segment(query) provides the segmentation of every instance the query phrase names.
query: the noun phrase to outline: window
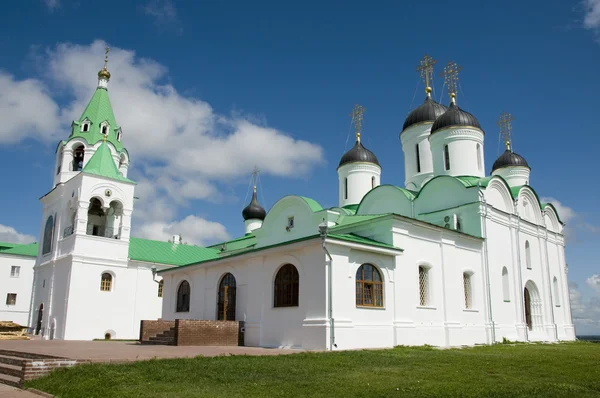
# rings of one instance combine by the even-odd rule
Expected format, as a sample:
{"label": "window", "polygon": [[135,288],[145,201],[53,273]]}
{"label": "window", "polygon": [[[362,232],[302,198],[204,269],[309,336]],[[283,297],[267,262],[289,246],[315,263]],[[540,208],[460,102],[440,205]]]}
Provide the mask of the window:
{"label": "window", "polygon": [[371,178],[371,180],[372,190],[375,186],[376,180],[374,176]]}
{"label": "window", "polygon": [[299,302],[299,274],[295,266],[291,264],[286,264],[280,268],[276,275],[274,286],[274,307],[297,307]]}
{"label": "window", "polygon": [[460,218],[457,217],[456,220],[456,228],[458,231],[462,231],[462,227],[461,223]]}
{"label": "window", "polygon": [[348,180],[346,177],[344,180],[344,199],[348,199]]}
{"label": "window", "polygon": [[108,292],[112,290],[112,281],[113,279],[111,274],[106,272],[102,274],[101,279],[101,285],[100,290]]}
{"label": "window", "polygon": [[429,288],[429,268],[425,266],[419,266],[419,284],[420,302],[420,306],[426,306],[430,305]]}
{"label": "window", "polygon": [[108,135],[109,128],[107,124],[103,124],[101,127],[101,133],[104,135]]}
{"label": "window", "polygon": [[470,310],[473,306],[472,288],[472,284],[471,280],[472,278],[472,274],[466,272],[464,273],[463,274],[463,280],[464,292],[465,308]]}
{"label": "window", "polygon": [[294,218],[295,217],[292,216],[288,217],[288,221],[287,228],[288,230],[294,227]]}
{"label": "window", "polygon": [[20,266],[11,266],[11,277],[18,278],[20,275]]}
{"label": "window", "polygon": [[163,297],[163,294],[164,280],[161,280],[158,284],[158,297],[161,298]]}
{"label": "window", "polygon": [[420,173],[421,171],[420,155],[419,146],[420,145],[416,144],[416,157],[417,173]]}
{"label": "window", "polygon": [[117,141],[121,142],[122,132],[120,128],[117,132],[117,137],[116,135]]}
{"label": "window", "polygon": [[51,252],[52,250],[52,245],[54,225],[54,220],[53,216],[49,216],[46,223],[44,230],[44,235],[42,249],[42,255],[47,254]]}
{"label": "window", "polygon": [[235,277],[230,273],[228,273],[223,276],[219,285],[217,309],[217,320],[227,320],[231,321],[235,320],[236,310],[236,282]]}
{"label": "window", "polygon": [[381,274],[377,268],[370,264],[364,264],[357,270],[356,277],[356,305],[359,306],[383,307],[383,286]]}
{"label": "window", "polygon": [[478,169],[480,172],[482,169],[482,161],[481,152],[481,148],[480,144],[477,144],[476,148],[476,152]]}
{"label": "window", "polygon": [[73,154],[73,161],[72,170],[75,171],[79,171],[83,169],[84,154],[85,150],[84,146],[82,145],[81,145],[74,149]]}
{"label": "window", "polygon": [[444,148],[444,156],[445,166],[445,170],[449,170],[450,168],[450,158],[448,145],[445,145]]}
{"label": "window", "polygon": [[532,269],[531,258],[531,251],[529,241],[526,241],[525,244],[525,249],[526,263],[527,269]]}
{"label": "window", "polygon": [[89,122],[86,122],[82,124],[82,128],[81,131],[84,132],[88,132],[89,130]]}
{"label": "window", "polygon": [[6,301],[6,305],[16,305],[17,294],[15,293],[8,293],[7,296]]}
{"label": "window", "polygon": [[189,312],[190,302],[190,284],[185,280],[181,282],[177,291],[177,295],[176,312]]}
{"label": "window", "polygon": [[505,302],[509,302],[510,300],[509,284],[509,280],[508,271],[506,267],[503,267],[502,272],[502,281],[503,297],[503,301]]}
{"label": "window", "polygon": [[558,281],[556,276],[553,279],[554,300],[554,302],[555,306],[560,307],[560,294]]}

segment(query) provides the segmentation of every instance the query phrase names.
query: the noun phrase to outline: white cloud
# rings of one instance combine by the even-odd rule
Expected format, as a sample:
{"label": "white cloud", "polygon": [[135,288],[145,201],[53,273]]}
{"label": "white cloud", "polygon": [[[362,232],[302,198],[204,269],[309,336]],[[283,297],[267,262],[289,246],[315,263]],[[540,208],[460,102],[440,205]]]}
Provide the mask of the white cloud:
{"label": "white cloud", "polygon": [[151,0],[141,8],[145,14],[153,18],[156,25],[160,27],[167,27],[169,26],[177,28],[179,34],[183,33],[183,28],[182,28],[177,14],[177,10],[171,0]]}
{"label": "white cloud", "polygon": [[569,285],[572,318],[577,330],[579,330],[578,334],[596,334],[600,333],[600,296],[592,297],[588,299],[584,298],[581,294],[576,283],[572,282]]}
{"label": "white cloud", "polygon": [[138,231],[138,235],[143,238],[154,239],[166,241],[174,235],[181,234],[183,242],[198,245],[203,245],[210,242],[227,240],[230,237],[225,228],[222,224],[215,222],[208,221],[193,215],[189,215],[181,221],[168,223],[160,222],[145,223]]}
{"label": "white cloud", "polygon": [[18,233],[14,227],[7,226],[0,224],[0,242],[18,243],[23,244],[35,242],[36,240],[35,236],[24,234]]}
{"label": "white cloud", "polygon": [[600,0],[584,0],[582,4],[584,8],[584,28],[591,29],[595,30],[600,29]]}
{"label": "white cloud", "polygon": [[555,198],[549,197],[542,197],[540,202],[547,203],[551,203],[555,208],[561,220],[565,225],[563,231],[566,240],[573,242],[573,241],[585,239],[585,237],[589,237],[590,233],[595,234],[600,233],[600,227],[589,223],[585,219],[582,215],[576,212],[571,208],[563,204]]}
{"label": "white cloud", "polygon": [[61,0],[42,0],[43,2],[50,11],[54,11],[54,10],[59,8],[61,4],[60,1]]}
{"label": "white cloud", "polygon": [[[184,231],[175,230],[201,224],[211,232],[204,235],[185,230],[190,241],[199,242],[225,236],[223,229],[193,215],[177,221],[178,208],[197,200],[221,201],[223,197],[218,184],[236,182],[249,175],[256,165],[263,174],[291,178],[303,177],[324,163],[323,150],[319,145],[294,138],[289,134],[267,125],[263,118],[235,113],[228,115],[217,114],[209,104],[201,99],[184,95],[170,84],[167,68],[153,60],[137,57],[134,51],[112,47],[108,67],[112,74],[108,89],[117,121],[123,128],[123,142],[130,152],[132,163],[129,176],[137,181],[136,196],[140,197],[135,206],[134,236],[138,231],[148,238],[162,238]],[[39,60],[42,74],[39,80],[30,79],[18,80],[6,73],[0,74],[0,143],[13,143],[26,138],[55,142],[68,136],[72,120],[79,118],[96,87],[96,75],[101,66],[106,45],[103,41],[96,41],[89,45],[60,44],[42,54],[34,54],[32,59]],[[66,104],[60,107],[55,99],[59,97],[72,99]]]}
{"label": "white cloud", "polygon": [[595,290],[596,290],[596,292],[600,294],[600,274],[595,274],[590,277],[586,279],[586,283]]}

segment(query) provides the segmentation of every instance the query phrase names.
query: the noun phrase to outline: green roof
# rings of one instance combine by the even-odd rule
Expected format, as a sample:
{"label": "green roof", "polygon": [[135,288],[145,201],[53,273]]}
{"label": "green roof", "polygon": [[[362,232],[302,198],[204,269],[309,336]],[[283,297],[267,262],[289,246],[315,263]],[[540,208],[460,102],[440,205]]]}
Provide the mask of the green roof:
{"label": "green roof", "polygon": [[32,257],[37,257],[38,253],[38,243],[22,244],[10,243],[0,242],[0,254],[7,254]]}
{"label": "green roof", "polygon": [[105,140],[98,148],[89,160],[82,171],[86,173],[102,176],[121,181],[134,182],[122,176],[117,167],[111,153],[110,149]]}
{"label": "green roof", "polygon": [[390,249],[392,250],[403,251],[403,249],[381,242],[368,238],[362,237],[352,233],[347,234],[329,234],[328,237],[331,238],[350,242],[362,244]]}
{"label": "green roof", "polygon": [[[208,246],[210,248],[218,249],[222,253],[234,251],[251,247],[257,244],[256,237],[251,233],[242,237],[219,243],[214,245]],[[220,249],[224,247],[222,246],[225,245],[224,250]]]}
{"label": "green roof", "polygon": [[379,215],[357,215],[342,217],[338,224],[331,230],[334,230],[361,222],[365,221],[369,221],[384,217],[390,214],[381,214]]}
{"label": "green roof", "polygon": [[[86,108],[78,121],[74,122],[73,129],[71,137],[83,137],[88,143],[92,145],[104,139],[104,135],[100,132],[100,124],[106,120],[110,127],[107,140],[112,143],[119,152],[123,151],[123,146],[121,142],[117,140],[117,132],[119,129],[115,118],[106,88],[97,88]],[[91,123],[90,127],[88,132],[82,132],[80,126],[87,118]]]}
{"label": "green roof", "polygon": [[306,197],[300,196],[308,205],[313,212],[315,212],[323,210],[323,207],[316,201],[310,198]]}
{"label": "green roof", "polygon": [[196,261],[204,261],[218,258],[219,249],[209,248],[191,245],[181,244],[136,238],[130,238],[129,257],[131,260],[179,266],[187,264]]}

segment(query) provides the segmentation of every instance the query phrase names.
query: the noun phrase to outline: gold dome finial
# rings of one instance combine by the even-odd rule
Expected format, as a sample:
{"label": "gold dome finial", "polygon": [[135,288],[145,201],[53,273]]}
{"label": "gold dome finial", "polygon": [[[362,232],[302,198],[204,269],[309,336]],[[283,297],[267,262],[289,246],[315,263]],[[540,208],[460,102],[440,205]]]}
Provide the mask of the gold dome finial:
{"label": "gold dome finial", "polygon": [[433,68],[437,61],[433,59],[433,58],[426,54],[420,62],[420,63],[416,70],[420,72],[421,79],[425,85],[425,90],[428,97],[432,96],[431,95],[432,89],[429,84],[433,82]]}
{"label": "gold dome finial", "polygon": [[107,47],[105,53],[104,65],[102,69],[98,72],[98,77],[100,78],[104,78],[108,80],[110,79],[111,75],[109,71],[107,69],[108,58],[108,54],[110,50],[111,49]]}
{"label": "gold dome finial", "polygon": [[444,84],[447,86],[449,95],[453,104],[457,103],[456,102],[456,96],[458,85],[458,74],[462,69],[462,67],[457,65],[455,62],[449,61],[445,67],[441,74],[444,78]]}
{"label": "gold dome finial", "polygon": [[352,123],[355,126],[356,140],[359,144],[360,142],[361,132],[362,128],[363,116],[365,109],[365,108],[358,104],[356,104],[353,109],[350,115]]}

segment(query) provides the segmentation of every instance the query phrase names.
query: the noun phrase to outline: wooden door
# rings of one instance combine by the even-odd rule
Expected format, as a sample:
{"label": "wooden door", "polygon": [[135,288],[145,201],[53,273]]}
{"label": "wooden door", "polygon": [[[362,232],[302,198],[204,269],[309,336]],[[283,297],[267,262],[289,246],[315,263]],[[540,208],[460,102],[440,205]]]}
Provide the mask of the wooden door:
{"label": "wooden door", "polygon": [[532,326],[531,307],[531,300],[529,291],[526,287],[524,290],[525,312],[525,317],[527,326],[529,330],[532,330]]}

